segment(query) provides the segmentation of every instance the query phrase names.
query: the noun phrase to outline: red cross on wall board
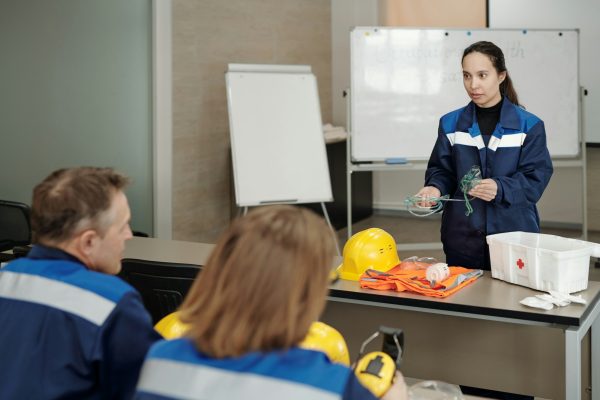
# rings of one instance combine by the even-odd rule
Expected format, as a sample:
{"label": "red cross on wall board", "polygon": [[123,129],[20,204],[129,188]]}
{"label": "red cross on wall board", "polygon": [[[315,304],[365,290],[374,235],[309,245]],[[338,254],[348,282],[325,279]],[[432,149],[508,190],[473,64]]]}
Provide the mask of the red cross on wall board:
{"label": "red cross on wall board", "polygon": [[523,268],[525,265],[523,261],[521,260],[523,259],[518,259],[516,263],[516,265],[517,265],[519,269],[523,269]]}

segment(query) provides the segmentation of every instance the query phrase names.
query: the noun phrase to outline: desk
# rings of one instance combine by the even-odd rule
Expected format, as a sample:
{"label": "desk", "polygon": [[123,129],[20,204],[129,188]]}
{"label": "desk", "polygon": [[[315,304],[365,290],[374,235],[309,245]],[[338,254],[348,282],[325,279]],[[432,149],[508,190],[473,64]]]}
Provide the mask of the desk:
{"label": "desk", "polygon": [[[581,399],[582,364],[581,349],[582,340],[591,327],[591,379],[593,388],[600,388],[600,282],[590,281],[587,290],[580,293],[588,302],[587,306],[572,305],[547,311],[528,308],[519,304],[520,300],[540,292],[494,279],[487,273],[469,286],[445,299],[436,299],[408,293],[385,292],[361,289],[357,282],[340,280],[332,285],[326,308],[322,320],[339,329],[347,341],[353,358],[360,344],[382,323],[405,330],[406,348],[403,370],[404,375],[422,379],[436,379],[459,384],[555,399]],[[203,265],[214,245],[136,237],[126,243],[125,257]],[[593,399],[600,399],[600,389],[593,392]]]}
{"label": "desk", "polygon": [[151,261],[168,262],[203,266],[215,245],[209,244],[181,241],[139,237],[134,237],[127,241],[123,258],[141,259]]}
{"label": "desk", "polygon": [[[381,323],[404,329],[406,353],[403,371],[406,375],[418,378],[432,378],[465,385],[550,398],[581,399],[582,395],[581,341],[591,327],[592,357],[592,387],[600,388],[600,355],[598,351],[600,343],[600,282],[590,282],[587,290],[580,293],[588,302],[587,306],[572,305],[547,311],[528,308],[519,304],[519,300],[540,292],[493,279],[487,271],[482,277],[469,286],[445,299],[435,299],[413,294],[361,289],[357,282],[341,280],[332,285],[323,321],[331,324],[340,330],[351,349],[356,348],[361,341]],[[600,399],[600,392],[595,391],[593,399]]]}

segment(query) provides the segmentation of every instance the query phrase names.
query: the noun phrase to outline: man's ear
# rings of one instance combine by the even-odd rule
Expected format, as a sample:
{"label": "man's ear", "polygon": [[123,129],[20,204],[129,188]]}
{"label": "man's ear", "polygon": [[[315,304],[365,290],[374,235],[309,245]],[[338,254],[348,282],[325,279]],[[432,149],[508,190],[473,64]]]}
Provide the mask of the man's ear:
{"label": "man's ear", "polygon": [[91,229],[89,229],[84,231],[78,236],[77,241],[77,246],[80,253],[86,256],[86,258],[90,256],[93,252],[97,244],[99,237],[96,231]]}

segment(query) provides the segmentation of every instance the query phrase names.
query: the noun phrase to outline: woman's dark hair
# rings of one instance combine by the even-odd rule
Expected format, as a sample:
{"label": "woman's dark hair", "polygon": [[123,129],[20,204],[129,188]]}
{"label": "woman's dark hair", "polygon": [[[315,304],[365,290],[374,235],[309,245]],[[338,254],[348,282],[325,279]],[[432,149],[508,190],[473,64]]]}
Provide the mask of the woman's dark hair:
{"label": "woman's dark hair", "polygon": [[506,68],[504,55],[501,49],[492,42],[484,41],[480,41],[470,45],[464,50],[461,63],[467,55],[474,52],[478,52],[487,56],[498,73],[506,72],[506,76],[504,80],[500,85],[500,91],[502,95],[507,97],[514,105],[519,105],[518,96],[515,90],[511,79]]}

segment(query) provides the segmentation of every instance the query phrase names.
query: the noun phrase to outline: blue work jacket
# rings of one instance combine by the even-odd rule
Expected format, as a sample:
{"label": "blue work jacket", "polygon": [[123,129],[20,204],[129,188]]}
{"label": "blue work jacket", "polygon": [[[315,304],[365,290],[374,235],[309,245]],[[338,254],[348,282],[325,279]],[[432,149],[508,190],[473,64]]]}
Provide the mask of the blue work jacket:
{"label": "blue work jacket", "polygon": [[197,351],[195,344],[188,338],[159,342],[151,348],[145,361],[134,400],[183,399],[201,399],[224,400],[234,399],[263,400],[285,399],[290,400],[377,400],[367,389],[360,384],[351,369],[343,365],[330,362],[323,352],[295,347],[287,350],[267,352],[251,352],[238,357],[229,357],[221,359],[212,358]]}
{"label": "blue work jacket", "polygon": [[437,140],[431,155],[425,177],[425,185],[437,187],[442,194],[458,199],[464,198],[459,181],[474,166],[480,166],[482,178],[493,178],[498,186],[497,196],[490,203],[476,198],[471,202],[474,212],[469,216],[465,216],[465,202],[445,202],[443,210],[441,236],[447,261],[451,265],[489,269],[489,258],[485,235],[513,231],[539,232],[539,217],[536,204],[541,197],[554,170],[547,147],[544,123],[537,117],[503,97],[499,121],[486,147],[477,122],[475,104],[471,102],[467,106],[444,115],[440,120]]}
{"label": "blue work jacket", "polygon": [[0,399],[128,399],[132,397],[144,357],[150,346],[161,337],[152,327],[151,318],[143,306],[137,291],[117,277],[89,270],[74,257],[57,249],[35,246],[26,258],[21,258],[10,263],[0,271],[0,357],[2,364],[0,371]]}

